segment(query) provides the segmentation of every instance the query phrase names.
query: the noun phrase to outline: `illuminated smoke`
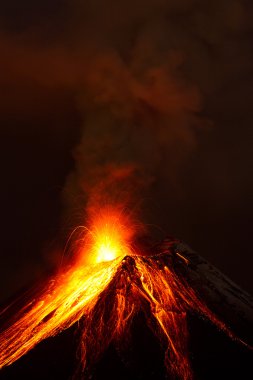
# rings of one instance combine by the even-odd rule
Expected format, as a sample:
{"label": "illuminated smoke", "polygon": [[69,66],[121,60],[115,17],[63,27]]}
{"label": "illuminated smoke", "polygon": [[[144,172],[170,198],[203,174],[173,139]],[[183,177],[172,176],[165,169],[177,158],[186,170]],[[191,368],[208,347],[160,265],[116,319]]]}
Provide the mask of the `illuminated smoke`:
{"label": "illuminated smoke", "polygon": [[[84,62],[78,93],[78,105],[83,121],[81,131],[81,140],[75,151],[76,169],[69,175],[64,191],[64,197],[72,215],[77,217],[81,204],[91,206],[109,201],[123,203],[124,207],[138,208],[140,201],[144,208],[154,200],[158,203],[156,189],[165,187],[168,197],[178,197],[181,170],[190,154],[197,146],[200,134],[207,130],[208,122],[201,114],[203,110],[203,95],[207,98],[224,83],[229,82],[234,74],[248,69],[248,46],[228,45],[229,35],[238,35],[247,29],[247,20],[242,1],[211,2],[183,1],[110,1],[105,3],[99,0],[94,2],[75,1],[71,3],[72,15],[70,38],[74,50],[81,51],[80,55]],[[233,59],[240,52],[244,54],[240,61]],[[212,60],[212,54],[217,58]]]}
{"label": "illuminated smoke", "polygon": [[[11,83],[14,91],[5,91],[0,103],[2,113],[18,108],[18,112],[38,116],[43,110],[43,102],[36,101],[36,96],[25,96],[29,91],[34,92],[46,89],[48,102],[53,102],[56,90],[58,95],[61,90],[71,93],[82,120],[80,143],[75,150],[76,168],[68,178],[64,191],[65,204],[74,219],[80,219],[77,214],[82,214],[92,189],[106,187],[100,181],[112,183],[116,177],[117,186],[121,182],[121,192],[123,198],[131,193],[137,193],[130,203],[138,203],[140,198],[158,202],[156,190],[163,188],[165,193],[175,199],[178,195],[181,170],[190,154],[196,147],[207,124],[200,114],[214,109],[219,110],[220,101],[225,108],[236,106],[238,101],[231,95],[231,91],[224,96],[216,96],[233,83],[233,93],[239,93],[239,79],[251,69],[251,55],[250,46],[245,36],[250,27],[250,11],[245,1],[233,0],[217,1],[177,0],[121,1],[88,1],[77,0],[67,2],[66,6],[51,22],[61,26],[61,32],[52,28],[52,37],[49,42],[43,29],[38,26],[32,37],[29,27],[20,34],[2,32],[0,41],[3,58],[0,64],[0,79],[2,88]],[[61,139],[61,132],[51,131],[58,134]],[[113,186],[108,186],[110,194]],[[112,199],[117,196],[114,190]]]}

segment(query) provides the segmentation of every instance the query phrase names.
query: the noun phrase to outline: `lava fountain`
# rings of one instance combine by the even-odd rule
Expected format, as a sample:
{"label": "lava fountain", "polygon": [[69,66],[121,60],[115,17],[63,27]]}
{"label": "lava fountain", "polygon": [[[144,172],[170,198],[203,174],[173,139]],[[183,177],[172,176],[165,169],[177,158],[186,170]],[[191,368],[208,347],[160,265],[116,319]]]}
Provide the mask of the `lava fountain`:
{"label": "lava fountain", "polygon": [[83,233],[76,241],[74,248],[75,253],[72,264],[68,264],[52,277],[44,287],[36,289],[31,293],[26,303],[16,315],[11,318],[0,334],[0,368],[10,365],[24,355],[42,340],[54,336],[78,321],[81,328],[80,343],[78,349],[79,364],[78,368],[79,378],[90,372],[110,343],[117,342],[129,331],[133,317],[141,310],[144,312],[148,324],[161,341],[166,343],[165,365],[171,377],[186,380],[192,379],[192,372],[187,349],[187,312],[200,313],[234,339],[234,334],[226,326],[206,305],[196,292],[176,269],[175,260],[185,267],[189,266],[189,260],[180,252],[175,256],[169,248],[165,253],[157,252],[153,255],[137,254],[131,245],[135,234],[134,225],[123,212],[114,207],[101,208],[99,213],[91,218],[89,228],[83,228]]}

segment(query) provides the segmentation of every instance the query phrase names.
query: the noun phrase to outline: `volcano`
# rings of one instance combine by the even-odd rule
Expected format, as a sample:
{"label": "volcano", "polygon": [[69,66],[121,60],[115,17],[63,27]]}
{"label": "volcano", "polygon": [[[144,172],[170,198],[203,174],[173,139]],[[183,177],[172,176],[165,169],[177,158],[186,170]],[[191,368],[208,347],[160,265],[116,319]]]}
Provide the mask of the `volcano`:
{"label": "volcano", "polygon": [[[83,257],[53,277],[45,284],[28,291],[25,296],[2,310],[2,320],[0,366],[5,367],[12,364],[29,352],[23,362],[28,360],[33,354],[29,351],[40,343],[40,347],[33,350],[38,353],[41,347],[49,347],[56,359],[55,347],[67,346],[65,362],[74,379],[100,378],[104,373],[103,368],[109,365],[112,379],[116,372],[118,378],[126,379],[145,378],[190,380],[196,378],[194,361],[191,356],[194,349],[194,342],[191,338],[191,333],[209,331],[205,345],[222,344],[228,339],[235,350],[229,355],[237,357],[237,361],[244,362],[244,369],[248,370],[253,340],[252,333],[252,308],[253,302],[251,297],[181,241],[169,238],[149,249],[153,254],[145,255],[133,254],[128,247],[126,255],[117,251],[113,245],[114,258],[107,254],[112,242],[105,241],[95,251],[104,254],[103,260],[99,260],[95,264],[83,265]],[[16,362],[12,369],[6,368],[0,372],[4,379],[15,379],[15,369],[18,365]],[[54,370],[40,378],[65,379],[64,375]],[[209,330],[215,335],[222,336],[222,343],[214,343]],[[77,358],[73,357],[74,347],[73,336],[77,342]],[[59,338],[54,336],[67,329]],[[53,342],[49,337],[55,337]],[[26,378],[31,378],[27,372]]]}

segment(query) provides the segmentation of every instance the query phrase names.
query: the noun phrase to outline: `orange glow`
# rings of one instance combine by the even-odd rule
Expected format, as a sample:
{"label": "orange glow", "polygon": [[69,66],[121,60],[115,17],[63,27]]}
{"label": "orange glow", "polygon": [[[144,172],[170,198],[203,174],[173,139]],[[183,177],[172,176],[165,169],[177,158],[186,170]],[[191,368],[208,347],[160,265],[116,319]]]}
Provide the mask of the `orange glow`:
{"label": "orange glow", "polygon": [[90,227],[84,237],[83,242],[83,246],[80,251],[80,259],[83,259],[86,264],[97,264],[102,262],[111,261],[119,257],[122,257],[131,254],[130,242],[133,236],[133,228],[131,227],[129,222],[122,212],[116,208],[108,207],[100,210],[98,214],[91,218]]}
{"label": "orange glow", "polygon": [[[111,342],[119,342],[123,334],[128,334],[133,316],[142,309],[147,319],[147,323],[166,346],[165,359],[165,366],[172,377],[188,380],[192,380],[192,373],[187,348],[187,327],[186,314],[190,311],[197,312],[210,320],[217,326],[233,337],[230,331],[208,308],[189,285],[173,270],[173,262],[169,253],[151,257],[137,256],[132,252],[130,244],[133,232],[120,212],[111,208],[100,211],[97,219],[92,219],[91,227],[87,232],[82,240],[83,246],[78,255],[75,263],[69,268],[52,278],[42,290],[37,290],[25,305],[8,325],[0,334],[1,349],[0,354],[0,368],[11,364],[17,360],[44,339],[57,334],[77,322],[81,332],[79,350],[79,356],[80,360],[77,378],[88,373]],[[188,265],[187,259],[183,264]]]}

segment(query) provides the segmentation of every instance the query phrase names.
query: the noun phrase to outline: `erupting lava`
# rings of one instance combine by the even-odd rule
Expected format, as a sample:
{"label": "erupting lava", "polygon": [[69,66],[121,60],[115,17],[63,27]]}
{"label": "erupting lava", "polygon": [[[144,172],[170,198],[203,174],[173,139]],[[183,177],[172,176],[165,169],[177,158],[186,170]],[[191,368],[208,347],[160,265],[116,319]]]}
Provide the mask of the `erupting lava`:
{"label": "erupting lava", "polygon": [[[55,335],[79,321],[81,332],[79,350],[80,362],[79,375],[89,372],[100,356],[110,343],[119,341],[123,335],[128,333],[132,319],[141,309],[144,313],[148,324],[166,345],[165,364],[172,377],[188,380],[192,379],[192,373],[187,350],[187,336],[186,313],[190,311],[197,312],[211,320],[215,325],[224,330],[232,337],[232,333],[228,329],[208,308],[189,285],[175,270],[175,256],[169,250],[165,253],[158,253],[153,256],[138,256],[131,248],[131,240],[134,236],[134,232],[130,225],[126,224],[127,220],[119,212],[107,209],[104,213],[102,209],[98,218],[93,218],[90,227],[81,240],[82,248],[78,250],[74,263],[55,275],[44,288],[35,290],[27,303],[9,323],[0,334],[1,349],[0,354],[0,368],[11,364],[25,354],[41,341],[46,338]],[[177,258],[182,261],[182,265],[188,266],[188,263],[180,253]]]}
{"label": "erupting lava", "polygon": [[134,234],[133,228],[125,215],[120,211],[111,207],[101,209],[100,212],[90,218],[90,227],[87,231],[81,242],[81,247],[79,255],[80,259],[83,260],[87,264],[94,264],[102,262],[111,261],[119,257],[130,255],[132,252],[130,245],[130,243]]}

